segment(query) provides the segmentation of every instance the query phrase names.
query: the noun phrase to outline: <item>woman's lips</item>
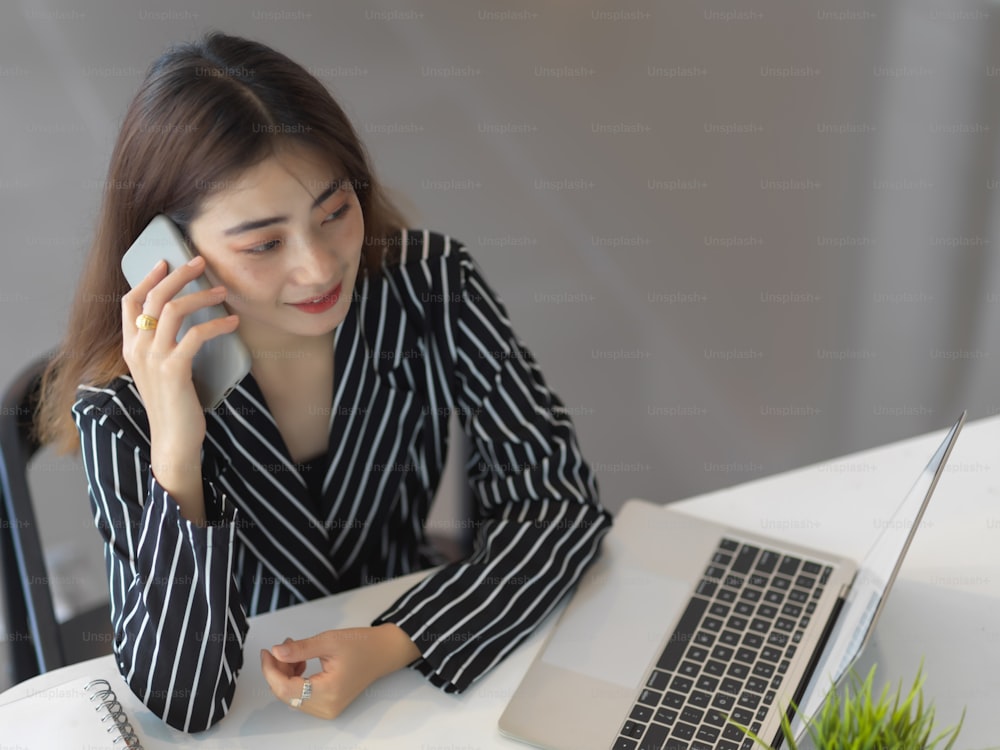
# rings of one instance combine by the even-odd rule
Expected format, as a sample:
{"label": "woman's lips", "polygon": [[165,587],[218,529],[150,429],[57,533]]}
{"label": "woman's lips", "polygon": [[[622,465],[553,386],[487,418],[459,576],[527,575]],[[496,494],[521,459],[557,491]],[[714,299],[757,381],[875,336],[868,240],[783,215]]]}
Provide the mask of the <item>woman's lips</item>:
{"label": "woman's lips", "polygon": [[290,303],[292,306],[301,311],[314,314],[323,312],[329,309],[335,305],[339,298],[341,290],[341,284],[339,283],[331,291],[314,300],[298,303]]}

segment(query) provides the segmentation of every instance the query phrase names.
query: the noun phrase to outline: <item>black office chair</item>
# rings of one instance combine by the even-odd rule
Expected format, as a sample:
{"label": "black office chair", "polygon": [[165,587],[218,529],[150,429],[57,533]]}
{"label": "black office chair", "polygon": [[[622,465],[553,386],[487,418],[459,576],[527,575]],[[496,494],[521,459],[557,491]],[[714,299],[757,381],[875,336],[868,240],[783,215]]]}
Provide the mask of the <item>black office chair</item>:
{"label": "black office chair", "polygon": [[57,621],[28,479],[28,465],[41,447],[34,436],[31,427],[38,398],[41,374],[50,357],[42,356],[25,368],[3,394],[0,406],[0,558],[2,562],[5,593],[5,611],[13,664],[13,680],[18,682],[59,667],[111,653],[113,637],[107,603],[92,608],[63,623]]}

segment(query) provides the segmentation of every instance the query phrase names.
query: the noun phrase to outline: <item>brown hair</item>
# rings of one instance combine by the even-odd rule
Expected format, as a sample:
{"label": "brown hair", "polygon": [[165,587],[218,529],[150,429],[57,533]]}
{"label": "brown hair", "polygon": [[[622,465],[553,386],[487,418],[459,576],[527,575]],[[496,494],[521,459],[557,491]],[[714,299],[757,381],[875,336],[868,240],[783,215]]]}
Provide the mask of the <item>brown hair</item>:
{"label": "brown hair", "polygon": [[71,412],[79,384],[101,386],[128,372],[122,353],[121,297],[130,289],[120,269],[120,260],[131,243],[156,214],[167,214],[187,236],[189,225],[211,192],[289,143],[303,144],[326,156],[352,182],[363,213],[365,234],[360,273],[375,274],[381,265],[397,262],[399,232],[408,222],[377,181],[368,154],[344,112],[323,85],[303,67],[263,44],[213,31],[199,41],[172,47],[153,63],[127,111],[111,157],[94,238],[72,307],[64,340],[42,376],[42,398],[34,424],[39,438],[64,454],[79,449],[79,437]]}

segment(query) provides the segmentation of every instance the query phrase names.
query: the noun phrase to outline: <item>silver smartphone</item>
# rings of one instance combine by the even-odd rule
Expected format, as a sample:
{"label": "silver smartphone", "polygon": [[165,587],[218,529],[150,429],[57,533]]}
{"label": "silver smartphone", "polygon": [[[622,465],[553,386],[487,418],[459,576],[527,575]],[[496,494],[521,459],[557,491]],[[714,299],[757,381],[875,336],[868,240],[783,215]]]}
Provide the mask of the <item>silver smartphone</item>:
{"label": "silver smartphone", "polygon": [[[205,409],[216,408],[251,369],[251,354],[236,332],[218,336],[203,343],[194,358],[192,365],[194,385],[200,402]],[[184,265],[195,256],[188,246],[176,225],[165,215],[156,215],[122,257],[121,267],[127,282],[133,287],[141,281],[161,258],[168,263],[168,273]],[[228,316],[229,312],[221,303],[199,309],[185,318],[178,332],[178,342],[192,326],[214,319]],[[184,286],[175,298],[198,291],[210,289],[214,286],[206,276],[206,272]]]}

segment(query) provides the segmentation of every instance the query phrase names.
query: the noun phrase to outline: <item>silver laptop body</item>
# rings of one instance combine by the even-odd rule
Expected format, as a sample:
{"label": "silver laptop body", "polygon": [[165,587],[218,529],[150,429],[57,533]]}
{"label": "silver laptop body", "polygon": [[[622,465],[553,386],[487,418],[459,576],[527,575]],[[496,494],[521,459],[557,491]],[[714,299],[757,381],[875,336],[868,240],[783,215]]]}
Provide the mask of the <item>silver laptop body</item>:
{"label": "silver laptop body", "polygon": [[[576,591],[512,697],[498,724],[503,734],[538,747],[554,750],[608,750],[612,748],[744,748],[752,743],[731,726],[733,713],[753,714],[758,736],[778,747],[781,716],[793,700],[808,717],[820,706],[831,686],[848,668],[868,637],[966,416],[962,413],[862,563],[692,517],[669,507],[638,500],[626,501],[605,541],[601,556],[583,576]],[[768,674],[768,705],[747,703],[741,713],[737,708],[746,695],[723,694],[719,686],[726,673],[702,682],[698,705],[665,707],[652,701],[678,694],[668,686],[698,659],[690,659],[705,633],[701,627],[710,621],[712,595],[696,608],[692,603],[723,580],[708,577],[724,539],[737,557],[745,550],[762,550],[808,562],[822,573],[810,574],[809,615],[796,616],[780,658]],[[717,616],[706,638],[750,632],[737,627],[743,619],[751,628],[755,615],[734,619],[728,614]],[[675,736],[687,718],[705,714],[715,710],[715,727],[703,723],[695,736]],[[721,643],[701,641],[701,663]],[[771,576],[761,575],[761,592],[778,573],[771,562]],[[699,622],[697,636],[691,635],[691,622]],[[631,721],[630,715],[647,716],[645,722]],[[668,736],[663,744],[650,738]],[[750,674],[735,682],[747,684]],[[679,626],[685,635],[674,638]]]}

